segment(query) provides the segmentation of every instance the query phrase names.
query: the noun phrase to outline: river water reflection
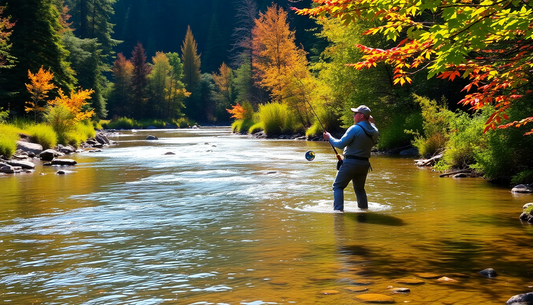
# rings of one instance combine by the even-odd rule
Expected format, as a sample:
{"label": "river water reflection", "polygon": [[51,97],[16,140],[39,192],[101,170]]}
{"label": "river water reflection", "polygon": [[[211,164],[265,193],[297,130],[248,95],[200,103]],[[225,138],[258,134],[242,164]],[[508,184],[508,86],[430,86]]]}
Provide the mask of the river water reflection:
{"label": "river water reflection", "polygon": [[[335,172],[335,157],[327,143],[286,140],[261,140],[231,135],[228,127],[193,130],[125,131],[115,138],[120,144],[97,153],[83,153],[72,157],[80,163],[65,175],[55,175],[56,168],[38,166],[35,173],[0,177],[0,301],[7,304],[362,304],[355,297],[368,292],[391,296],[396,303],[423,304],[504,304],[512,295],[528,292],[533,284],[531,252],[533,228],[520,223],[518,219],[522,204],[533,201],[532,195],[513,195],[506,189],[493,187],[481,179],[439,178],[437,173],[415,167],[412,158],[372,157],[373,170],[368,177],[369,212],[357,211],[354,193],[346,191],[347,207],[354,213],[330,214],[331,185]],[[500,275],[490,279],[479,276],[477,271],[493,267]],[[448,283],[422,276],[429,272],[456,280]],[[397,283],[398,279],[423,279],[423,284],[413,285]],[[317,158],[312,162],[305,161],[304,155],[307,150],[315,151]],[[409,287],[411,293],[393,294],[391,287]],[[365,292],[351,292],[347,287],[368,288]],[[157,141],[144,140],[148,134],[159,136]]]}

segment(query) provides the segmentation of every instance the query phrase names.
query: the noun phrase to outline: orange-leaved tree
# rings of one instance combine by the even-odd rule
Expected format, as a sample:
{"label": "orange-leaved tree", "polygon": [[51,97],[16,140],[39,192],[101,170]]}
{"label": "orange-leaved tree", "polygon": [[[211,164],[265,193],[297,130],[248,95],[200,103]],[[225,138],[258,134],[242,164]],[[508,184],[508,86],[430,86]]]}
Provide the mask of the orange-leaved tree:
{"label": "orange-leaved tree", "polygon": [[25,107],[25,111],[28,112],[33,111],[34,115],[34,120],[37,121],[37,114],[46,110],[44,103],[48,96],[49,91],[57,87],[52,83],[53,77],[53,73],[48,70],[44,70],[42,65],[38,72],[34,74],[28,69],[28,76],[31,82],[25,85],[31,96],[31,101],[26,102],[27,106]]}
{"label": "orange-leaved tree", "polygon": [[[533,114],[526,114],[504,125],[501,121],[510,119],[506,112],[520,99],[531,98],[531,77],[530,69],[533,64],[533,9],[527,1],[504,0],[500,1],[446,0],[424,1],[398,0],[314,0],[314,7],[307,9],[296,9],[297,13],[313,16],[319,18],[326,15],[336,17],[348,24],[357,19],[375,20],[380,21],[380,25],[370,28],[365,34],[381,34],[391,41],[401,40],[393,47],[386,49],[373,48],[369,46],[357,45],[364,54],[362,62],[349,64],[358,69],[375,67],[377,63],[384,62],[392,65],[394,69],[394,82],[399,84],[410,83],[412,74],[424,69],[429,69],[429,78],[434,76],[450,80],[460,77],[469,79],[470,83],[462,89],[468,94],[459,102],[478,110],[489,104],[495,109],[486,123],[485,132],[490,129],[522,126],[533,121]],[[532,129],[526,133],[527,136],[533,134]]]}
{"label": "orange-leaved tree", "polygon": [[218,89],[218,95],[219,95],[218,99],[222,101],[225,104],[229,105],[232,101],[232,89],[233,71],[223,62],[219,69],[219,73],[212,73],[213,80],[215,84]]}
{"label": "orange-leaved tree", "polygon": [[275,4],[267,8],[266,13],[260,13],[259,17],[255,21],[255,26],[252,31],[253,37],[253,48],[254,58],[253,65],[259,76],[261,85],[269,90],[273,99],[279,102],[288,103],[295,112],[299,115],[300,119],[305,126],[309,124],[305,99],[297,89],[301,87],[301,82],[310,76],[307,67],[308,63],[305,51],[295,45],[295,32],[290,30],[287,18],[289,14]]}

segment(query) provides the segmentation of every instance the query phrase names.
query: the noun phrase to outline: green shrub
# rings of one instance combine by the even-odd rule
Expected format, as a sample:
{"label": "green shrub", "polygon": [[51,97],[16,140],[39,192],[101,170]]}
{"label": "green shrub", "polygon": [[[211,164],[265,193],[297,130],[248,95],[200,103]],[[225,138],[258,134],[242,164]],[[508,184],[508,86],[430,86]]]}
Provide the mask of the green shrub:
{"label": "green shrub", "polygon": [[53,129],[57,134],[59,143],[65,144],[62,140],[64,136],[67,132],[71,132],[74,128],[75,116],[64,104],[59,104],[53,107],[49,107],[45,115],[45,119],[49,122]]}
{"label": "green shrub", "polygon": [[6,121],[9,116],[9,110],[5,110],[4,112],[3,107],[0,107],[0,124],[5,123],[6,123]]}
{"label": "green shrub", "polygon": [[57,145],[58,137],[51,125],[45,124],[38,124],[36,125],[30,126],[25,129],[30,136],[32,141],[38,143],[43,146],[44,149],[52,148]]}
{"label": "green shrub", "polygon": [[[474,156],[476,163],[472,167],[482,172],[486,178],[509,177],[513,183],[531,183],[533,179],[531,175],[533,168],[533,136],[524,136],[524,134],[532,128],[530,123],[519,128],[512,127],[504,129],[489,130],[485,134],[487,139],[483,146],[477,147],[474,151]],[[512,107],[507,112],[511,121],[516,120],[533,114],[533,104],[531,100],[523,99],[515,102]],[[488,107],[482,109],[485,117],[487,118],[495,109]]]}
{"label": "green shrub", "polygon": [[442,170],[453,168],[466,168],[475,163],[475,153],[476,147],[481,148],[486,147],[487,136],[483,134],[484,124],[487,118],[480,113],[471,116],[463,112],[459,112],[450,123],[451,129],[443,158],[443,166],[439,169]]}
{"label": "green shrub", "polygon": [[120,118],[112,120],[108,123],[101,125],[106,129],[128,129],[139,128],[140,126],[137,122],[136,120],[124,117],[120,117]]}
{"label": "green shrub", "polygon": [[266,135],[269,136],[279,135],[283,133],[285,127],[288,120],[289,113],[289,109],[287,105],[282,104],[274,102],[265,104],[259,106],[259,114],[260,120],[263,124]]}
{"label": "green shrub", "polygon": [[233,124],[232,125],[232,132],[236,133],[247,134],[250,129],[254,124],[255,123],[251,120],[235,120]]}
{"label": "green shrub", "polygon": [[17,148],[17,142],[19,139],[19,135],[22,131],[22,130],[12,125],[0,124],[0,155],[10,158],[15,152]]}
{"label": "green shrub", "polygon": [[191,126],[188,118],[183,117],[176,120],[173,120],[173,123],[179,128],[187,128]]}
{"label": "green shrub", "polygon": [[93,138],[96,133],[92,125],[82,122],[77,123],[72,129],[63,134],[59,135],[59,143],[66,145],[71,145],[75,147],[79,147],[81,143],[85,142],[89,138]]}
{"label": "green shrub", "polygon": [[156,119],[143,119],[138,121],[138,125],[142,128],[146,128],[152,126],[158,128],[166,128],[167,124],[165,121]]}
{"label": "green shrub", "polygon": [[264,130],[264,127],[262,122],[258,122],[251,126],[248,131],[249,134],[253,134]]}
{"label": "green shrub", "polygon": [[305,134],[306,134],[307,137],[318,137],[322,136],[323,130],[319,122],[318,121],[314,123],[313,124],[310,128],[307,129]]}
{"label": "green shrub", "polygon": [[[412,132],[406,132],[409,130],[422,130],[422,117],[421,113],[409,113],[411,114],[398,113],[393,116],[389,124],[379,128],[380,137],[376,147],[381,150],[400,147],[408,145],[413,142],[415,138]],[[380,126],[379,122],[376,123]]]}
{"label": "green shrub", "polygon": [[428,157],[444,150],[448,139],[449,125],[455,114],[444,106],[439,106],[435,100],[433,100],[415,95],[413,95],[415,100],[420,106],[422,110],[422,116],[423,120],[422,127],[422,135],[419,130],[407,130],[406,132],[416,135],[413,144],[422,156]]}

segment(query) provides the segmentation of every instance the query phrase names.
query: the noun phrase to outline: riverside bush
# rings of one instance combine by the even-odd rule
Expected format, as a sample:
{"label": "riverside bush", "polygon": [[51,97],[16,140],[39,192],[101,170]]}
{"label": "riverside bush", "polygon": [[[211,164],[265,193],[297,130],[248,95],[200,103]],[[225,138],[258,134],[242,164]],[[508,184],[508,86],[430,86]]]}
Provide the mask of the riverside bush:
{"label": "riverside bush", "polygon": [[265,133],[268,136],[281,135],[286,129],[286,124],[289,119],[288,118],[290,112],[288,106],[280,103],[273,102],[265,104],[259,106],[259,114],[260,120],[263,124]]}
{"label": "riverside bush", "polygon": [[431,156],[441,151],[445,148],[448,139],[449,125],[454,118],[455,114],[444,106],[439,106],[435,100],[431,100],[414,94],[414,99],[420,106],[422,110],[422,135],[419,130],[407,130],[408,133],[415,135],[415,138],[413,144],[418,150],[420,155],[427,157]]}
{"label": "riverside bush", "polygon": [[389,124],[379,129],[380,135],[379,141],[377,144],[378,149],[382,150],[400,147],[408,145],[414,140],[414,135],[406,130],[422,130],[422,115],[419,113],[403,114],[399,113],[394,116]]}
{"label": "riverside bush", "polygon": [[17,148],[17,142],[19,139],[19,134],[23,131],[15,126],[4,124],[0,124],[0,155],[9,158],[14,154]]}
{"label": "riverside bush", "polygon": [[139,123],[135,120],[130,118],[122,117],[120,117],[120,118],[112,120],[108,123],[101,125],[106,129],[129,129],[138,128],[140,127]]}
{"label": "riverside bush", "polygon": [[30,126],[25,129],[30,136],[33,142],[39,143],[45,149],[52,148],[57,145],[58,137],[52,126],[42,123],[40,124]]}
{"label": "riverside bush", "polygon": [[263,122],[258,122],[251,126],[248,131],[249,134],[253,134],[264,130],[264,127]]}

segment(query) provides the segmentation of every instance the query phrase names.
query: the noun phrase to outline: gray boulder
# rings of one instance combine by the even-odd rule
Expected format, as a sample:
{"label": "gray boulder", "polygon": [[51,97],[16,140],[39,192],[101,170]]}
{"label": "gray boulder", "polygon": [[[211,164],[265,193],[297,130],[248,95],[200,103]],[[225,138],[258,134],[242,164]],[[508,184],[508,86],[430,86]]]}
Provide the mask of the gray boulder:
{"label": "gray boulder", "polygon": [[401,151],[400,151],[399,155],[402,156],[418,156],[419,154],[419,153],[417,148],[412,147],[412,148],[405,149]]}
{"label": "gray boulder", "polygon": [[519,294],[512,297],[505,303],[508,305],[533,305],[533,293],[530,292],[530,293]]}
{"label": "gray boulder", "polygon": [[8,164],[4,163],[0,163],[0,173],[19,173],[23,170],[21,168],[16,166],[12,166]]}
{"label": "gray boulder", "polygon": [[533,188],[531,185],[525,184],[519,184],[512,188],[511,192],[518,193],[533,193]]}
{"label": "gray boulder", "polygon": [[109,145],[110,143],[110,142],[106,135],[102,133],[97,133],[95,137],[95,140],[101,144],[105,144]]}
{"label": "gray boulder", "polygon": [[148,135],[146,139],[147,140],[158,140],[158,137],[152,135]]}
{"label": "gray boulder", "polygon": [[63,154],[53,149],[47,149],[39,154],[39,157],[44,161],[51,161],[56,157],[63,156]]}
{"label": "gray boulder", "polygon": [[9,160],[5,162],[7,163],[7,164],[15,167],[19,167],[23,169],[33,169],[35,168],[35,164],[33,162],[24,160]]}
{"label": "gray boulder", "polygon": [[35,143],[31,143],[23,141],[18,141],[17,144],[17,149],[27,152],[30,152],[36,155],[39,155],[43,150],[43,149],[42,145]]}

